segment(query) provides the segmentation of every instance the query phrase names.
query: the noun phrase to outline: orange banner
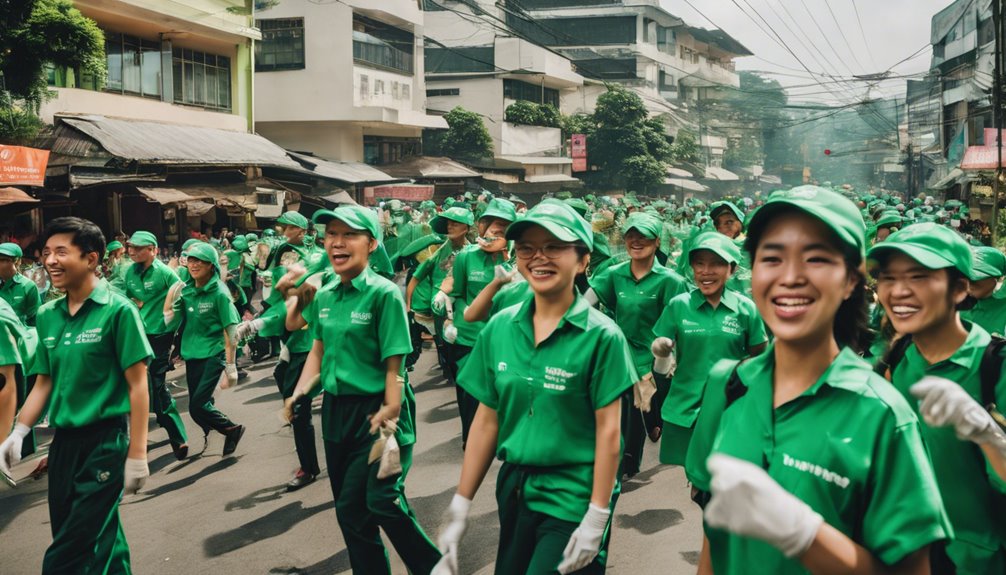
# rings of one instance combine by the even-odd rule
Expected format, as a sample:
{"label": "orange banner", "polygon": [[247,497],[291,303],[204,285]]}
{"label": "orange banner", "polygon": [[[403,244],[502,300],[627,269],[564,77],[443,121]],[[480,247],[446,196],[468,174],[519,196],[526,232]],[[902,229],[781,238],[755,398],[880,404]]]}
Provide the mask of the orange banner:
{"label": "orange banner", "polygon": [[45,150],[15,146],[0,145],[0,185],[11,185],[44,186],[44,181],[47,163],[50,151]]}

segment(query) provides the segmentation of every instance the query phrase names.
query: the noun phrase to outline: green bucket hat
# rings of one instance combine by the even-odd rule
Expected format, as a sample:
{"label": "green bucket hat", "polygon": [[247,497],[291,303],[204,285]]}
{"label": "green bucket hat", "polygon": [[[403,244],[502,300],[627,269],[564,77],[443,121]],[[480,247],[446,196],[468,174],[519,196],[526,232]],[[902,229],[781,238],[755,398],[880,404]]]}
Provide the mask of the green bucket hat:
{"label": "green bucket hat", "polygon": [[894,226],[901,226],[903,222],[902,216],[897,212],[883,212],[876,223],[876,228],[882,228]]}
{"label": "green bucket hat", "polygon": [[729,264],[737,264],[741,259],[741,255],[737,246],[734,241],[719,232],[712,231],[708,231],[700,234],[694,238],[689,249],[689,255],[700,250],[707,250],[712,252],[723,259]]}
{"label": "green bucket hat", "polygon": [[851,200],[833,191],[816,186],[806,185],[786,190],[781,190],[773,193],[763,205],[749,215],[746,227],[749,238],[757,236],[770,219],[772,214],[777,213],[780,209],[790,207],[806,213],[823,222],[838,236],[840,240],[857,252],[861,261],[865,258],[866,230],[864,221],[859,210]]}
{"label": "green bucket hat", "polygon": [[277,218],[276,223],[282,225],[288,225],[307,230],[309,224],[308,219],[303,215],[298,212],[292,211],[287,211]]}
{"label": "green bucket hat", "polygon": [[1006,256],[1003,252],[996,248],[988,246],[979,246],[977,247],[972,247],[974,280],[979,280],[991,278],[998,278],[1006,275]]}
{"label": "green bucket hat", "polygon": [[738,220],[743,224],[745,220],[744,214],[740,208],[732,202],[726,201],[720,201],[713,203],[710,207],[710,218],[714,220],[718,214],[723,212],[724,210],[728,210],[733,213]]}
{"label": "green bucket hat", "polygon": [[437,208],[436,203],[431,200],[423,200],[420,205],[420,209],[424,211],[431,210],[435,211]]}
{"label": "green bucket hat", "polygon": [[585,220],[571,207],[561,201],[547,200],[530,209],[522,219],[510,225],[506,232],[506,240],[516,240],[528,228],[534,225],[538,225],[544,228],[561,241],[570,242],[581,241],[592,251],[594,246],[594,238],[592,229],[589,223]]}
{"label": "green bucket hat", "polygon": [[326,225],[334,219],[338,219],[353,229],[367,232],[378,242],[382,241],[381,227],[375,212],[366,208],[355,205],[345,205],[332,210],[318,210],[313,217],[314,224]]}
{"label": "green bucket hat", "polygon": [[254,233],[249,233],[244,236],[244,237],[247,242],[253,242],[259,240],[258,236]]}
{"label": "green bucket hat", "polygon": [[140,247],[152,246],[156,247],[158,245],[156,237],[150,231],[136,231],[127,241],[128,244],[133,246]]}
{"label": "green bucket hat", "polygon": [[18,244],[9,242],[0,244],[0,255],[7,256],[13,258],[19,258],[23,257],[23,250]]}
{"label": "green bucket hat", "polygon": [[246,252],[250,249],[247,241],[244,237],[238,236],[233,241],[231,245],[233,249],[239,252]]}
{"label": "green bucket hat", "polygon": [[577,198],[571,198],[564,200],[566,204],[573,208],[580,216],[585,218],[589,210],[589,206],[583,199]]}
{"label": "green bucket hat", "polygon": [[194,245],[200,243],[206,243],[201,240],[194,238],[190,238],[183,243],[181,251],[182,255],[186,255],[189,248]]}
{"label": "green bucket hat", "polygon": [[869,260],[876,260],[879,256],[893,252],[900,252],[910,257],[928,269],[937,269],[954,268],[970,279],[976,279],[974,271],[973,257],[970,247],[962,237],[947,227],[934,222],[927,222],[910,225],[890,235],[886,241],[871,248],[868,254]]}
{"label": "green bucket hat", "polygon": [[508,222],[513,222],[517,220],[516,209],[513,203],[508,200],[500,198],[494,198],[489,203],[484,212],[480,215],[479,219],[490,217],[502,219]]}
{"label": "green bucket hat", "polygon": [[445,238],[437,234],[430,234],[421,237],[411,242],[406,246],[398,251],[397,257],[409,257],[427,248],[432,245],[441,244],[445,241]]}
{"label": "green bucket hat", "polygon": [[658,218],[648,213],[640,212],[635,212],[628,217],[624,223],[621,229],[623,235],[627,233],[630,229],[635,229],[645,237],[649,239],[659,239],[662,229],[662,223]]}
{"label": "green bucket hat", "polygon": [[[106,246],[106,254],[116,250],[121,249],[124,247],[121,242],[117,241],[113,241]],[[4,252],[4,246],[8,245],[10,244],[0,244],[0,255],[11,255]],[[21,257],[19,256],[13,256],[16,257]],[[20,250],[20,248],[17,249]]]}
{"label": "green bucket hat", "polygon": [[452,221],[470,226],[474,225],[474,216],[470,210],[461,206],[453,206],[439,214],[431,220],[431,228],[437,233],[443,235],[447,234],[447,222]]}
{"label": "green bucket hat", "polygon": [[196,240],[198,242],[190,246],[185,252],[188,258],[200,260],[212,264],[218,273],[221,273],[218,253],[210,244]]}

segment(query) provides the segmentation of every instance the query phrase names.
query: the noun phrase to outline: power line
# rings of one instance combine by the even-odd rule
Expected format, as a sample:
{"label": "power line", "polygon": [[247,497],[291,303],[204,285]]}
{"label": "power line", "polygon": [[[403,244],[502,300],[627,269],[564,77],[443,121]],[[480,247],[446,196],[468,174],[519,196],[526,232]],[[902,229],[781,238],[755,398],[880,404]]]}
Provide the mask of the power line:
{"label": "power line", "polygon": [[847,48],[858,66],[862,69],[864,67],[858,58],[843,30],[841,25],[834,12],[830,4],[827,0],[823,0],[835,24],[837,29]]}
{"label": "power line", "polygon": [[851,0],[860,30],[863,43],[867,50],[867,54],[869,55],[874,68],[878,67],[873,57],[873,53],[870,48],[860,14],[855,0]]}

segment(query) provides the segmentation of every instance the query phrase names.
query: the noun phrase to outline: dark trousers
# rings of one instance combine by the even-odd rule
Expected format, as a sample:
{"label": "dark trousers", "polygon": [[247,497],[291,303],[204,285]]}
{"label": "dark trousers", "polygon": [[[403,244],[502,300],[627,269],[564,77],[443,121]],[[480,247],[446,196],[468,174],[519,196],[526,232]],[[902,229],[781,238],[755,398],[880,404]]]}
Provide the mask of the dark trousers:
{"label": "dark trousers", "polygon": [[[293,419],[291,423],[294,435],[295,447],[301,469],[306,473],[317,476],[320,472],[311,411],[312,398],[308,396],[303,396],[293,405]],[[278,363],[274,371],[274,378],[284,401],[292,396],[303,369],[308,353],[291,353],[289,362],[282,361]]]}
{"label": "dark trousers", "polygon": [[[529,510],[523,496],[523,485],[528,476],[528,471],[505,462],[499,472],[496,492],[500,525],[500,537],[495,569],[496,575],[524,574],[529,575],[548,575],[555,574],[571,535],[578,528],[578,523],[562,520],[543,513]],[[602,541],[602,552],[585,568],[575,572],[584,575],[604,574],[606,569],[605,563],[611,526]]]}
{"label": "dark trousers", "polygon": [[153,356],[148,371],[148,389],[150,404],[150,409],[155,415],[158,425],[168,433],[170,442],[174,445],[181,445],[187,443],[187,437],[184,425],[173,398],[166,386],[166,374],[169,368],[171,348],[174,340],[174,333],[148,335],[148,341],[153,351]]}
{"label": "dark trousers", "polygon": [[405,497],[404,483],[412,456],[412,445],[400,447],[403,473],[384,479],[377,478],[380,461],[368,464],[369,452],[377,436],[369,434],[369,416],[381,407],[383,396],[333,396],[326,393],[324,397],[323,426],[325,430],[325,455],[338,521],[346,543],[353,573],[370,575],[391,574],[388,556],[380,535],[382,529],[411,573],[418,575],[428,575],[442,556],[420,526]]}
{"label": "dark trousers", "polygon": [[[15,385],[16,399],[16,406],[19,411],[22,408],[27,397],[33,387],[36,380],[36,375],[25,377],[24,372],[21,366],[16,366],[15,371],[15,382],[5,382],[5,385]],[[22,444],[21,457],[25,458],[35,453],[37,447],[34,426],[23,440]],[[0,385],[0,390],[5,386]]]}
{"label": "dark trousers", "polygon": [[225,366],[225,356],[223,352],[210,358],[186,360],[186,373],[189,396],[189,411],[192,418],[203,431],[204,435],[208,434],[211,429],[222,433],[235,425],[232,421],[215,407],[213,395]]}
{"label": "dark trousers", "polygon": [[646,431],[656,428],[663,429],[663,420],[661,416],[662,406],[669,392],[671,378],[656,373],[652,373],[657,387],[657,391],[651,399],[651,408],[649,412],[644,415],[645,425]]}
{"label": "dark trousers", "polygon": [[411,319],[410,316],[410,337],[413,351],[405,357],[405,364],[406,368],[411,368],[418,360],[421,354],[423,347],[423,342],[422,338],[423,334],[429,333],[427,328]]}
{"label": "dark trousers", "polygon": [[57,429],[48,454],[49,470],[48,502],[53,541],[44,554],[42,574],[127,574],[131,572],[129,550],[119,518],[118,507],[124,484],[124,468],[129,442],[125,418],[117,418],[79,429]]}
{"label": "dark trousers", "polygon": [[456,344],[447,344],[448,374],[449,381],[455,382],[456,396],[462,428],[462,443],[466,445],[469,432],[479,404],[478,400],[466,392],[457,382],[457,377],[459,370],[458,363],[472,351],[472,347]]}
{"label": "dark trousers", "polygon": [[[639,473],[647,432],[647,427],[645,421],[646,414],[633,405],[634,401],[633,391],[631,387],[622,397],[622,433],[624,441],[624,450],[621,462],[620,475],[627,475],[632,476]],[[651,405],[651,413],[654,406]]]}

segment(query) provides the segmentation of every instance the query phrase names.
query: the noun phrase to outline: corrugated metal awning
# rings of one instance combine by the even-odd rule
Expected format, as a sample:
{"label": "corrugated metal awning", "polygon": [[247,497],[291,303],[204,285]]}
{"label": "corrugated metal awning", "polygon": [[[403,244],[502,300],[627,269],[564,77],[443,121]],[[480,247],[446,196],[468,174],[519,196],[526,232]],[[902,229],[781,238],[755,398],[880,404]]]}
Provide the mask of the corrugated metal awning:
{"label": "corrugated metal awning", "polygon": [[739,177],[734,173],[722,168],[711,166],[706,168],[705,177],[706,179],[722,181],[738,181]]}
{"label": "corrugated metal awning", "polygon": [[0,188],[0,206],[2,206],[19,203],[37,203],[41,201],[29,195],[21,189],[10,187]]}
{"label": "corrugated metal awning", "polygon": [[353,184],[374,183],[390,183],[400,179],[391,176],[367,164],[359,162],[340,162],[323,159],[315,156],[288,151],[288,155],[299,162],[308,170],[319,176]]}
{"label": "corrugated metal awning", "polygon": [[182,191],[171,188],[160,188],[138,187],[136,189],[142,194],[160,204],[165,205],[177,203],[186,203],[202,199],[208,198],[208,196],[195,197]]}
{"label": "corrugated metal awning", "polygon": [[664,178],[664,184],[674,186],[688,191],[697,192],[701,192],[708,191],[708,187],[693,180],[678,178]]}

